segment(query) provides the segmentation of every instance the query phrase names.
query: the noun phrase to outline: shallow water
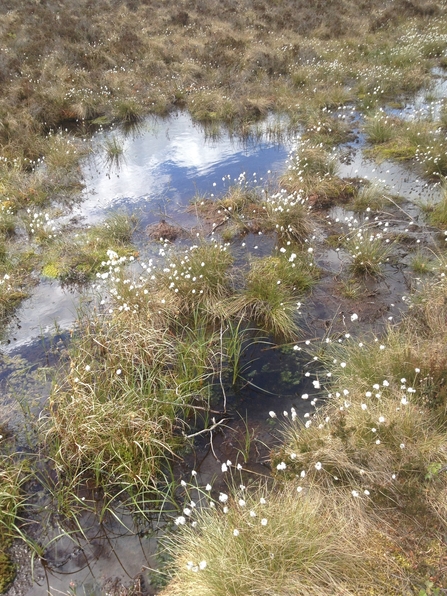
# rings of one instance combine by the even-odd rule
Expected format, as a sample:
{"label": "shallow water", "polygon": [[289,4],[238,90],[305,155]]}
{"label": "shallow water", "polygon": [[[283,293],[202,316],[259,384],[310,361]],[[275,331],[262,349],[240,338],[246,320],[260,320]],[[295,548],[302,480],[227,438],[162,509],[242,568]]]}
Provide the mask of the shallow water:
{"label": "shallow water", "polygon": [[[87,224],[99,223],[110,211],[123,210],[138,217],[141,229],[164,218],[178,223],[184,228],[196,227],[199,219],[185,212],[185,208],[196,193],[220,194],[245,171],[249,183],[264,184],[269,180],[270,173],[281,169],[290,147],[287,143],[270,142],[266,139],[241,141],[223,131],[217,140],[206,136],[203,128],[196,126],[185,112],[163,120],[150,119],[130,136],[118,130],[98,133],[93,142],[98,151],[83,162],[82,171],[85,187],[80,201],[72,207],[70,213],[56,220],[56,226],[75,218]],[[29,299],[25,300],[7,331],[6,338],[0,345],[3,351],[15,350],[18,346],[32,343],[48,335],[55,329],[70,329],[76,320],[78,308],[83,299],[89,301],[93,297],[74,288],[62,288],[57,281],[41,280]],[[109,167],[104,159],[103,142],[111,136],[116,136],[124,142],[124,158],[119,167]],[[143,233],[136,237],[139,248],[143,249],[148,239]]]}
{"label": "shallow water", "polygon": [[409,217],[420,217],[420,210],[417,206],[418,202],[425,204],[437,200],[440,195],[440,185],[431,184],[424,180],[408,167],[391,162],[385,161],[379,164],[373,160],[365,158],[360,148],[349,155],[349,159],[341,163],[339,169],[339,175],[342,177],[359,177],[376,183],[383,186],[388,193],[404,197],[410,204],[406,203],[403,215],[408,214]]}
{"label": "shallow water", "polygon": [[[265,185],[282,169],[291,145],[271,142],[266,139],[256,142],[242,142],[223,132],[218,139],[206,138],[203,129],[194,125],[188,115],[181,113],[169,120],[148,120],[139,132],[129,136],[117,130],[98,134],[94,140],[98,151],[82,166],[85,188],[82,199],[66,217],[76,217],[87,223],[100,222],[109,211],[122,210],[139,215],[142,228],[166,216],[183,227],[192,228],[199,224],[196,217],[184,211],[195,193],[219,195],[243,173],[250,184]],[[203,484],[218,476],[221,460],[242,458],[241,436],[248,432],[256,438],[250,446],[251,472],[267,473],[268,446],[275,443],[280,422],[271,418],[269,412],[273,410],[281,417],[293,406],[301,417],[312,411],[313,388],[305,374],[307,363],[301,359],[299,351],[274,349],[266,346],[247,353],[245,362],[251,362],[245,381],[238,391],[227,390],[228,424],[213,438],[205,435],[199,440],[194,462],[185,465],[184,474],[190,474],[191,465],[198,469]],[[39,374],[37,369],[53,365],[64,352],[70,329],[75,323],[78,306],[95,298],[87,292],[64,289],[56,282],[44,281],[37,286],[31,298],[24,302],[9,330],[7,341],[2,345],[3,359],[0,374],[4,389],[0,402],[0,406],[9,408],[11,423],[18,428],[23,424],[23,411],[14,400],[13,393],[21,390],[19,377],[32,370],[35,376],[22,387],[31,397],[36,410],[50,391],[49,379]],[[324,336],[328,328],[356,334],[360,328],[350,323],[350,315],[355,309],[363,330],[379,332],[391,321],[398,321],[406,306],[402,298],[410,290],[405,267],[387,265],[382,280],[372,283],[361,303],[342,302],[334,289],[347,261],[346,254],[320,245],[328,231],[322,226],[316,233],[316,258],[323,272],[321,280],[308,299],[302,316],[303,339],[316,340]],[[98,593],[106,578],[117,578],[125,584],[140,574],[142,567],[153,563],[154,543],[132,532],[122,532],[122,527],[112,521],[87,543],[56,541],[47,554],[52,571],[47,584],[43,568],[38,568],[39,584],[30,586],[26,596],[45,595],[50,584],[52,594],[67,593],[71,580],[86,593]],[[349,159],[340,164],[340,175],[380,181],[388,192],[405,196],[405,201],[398,206],[390,205],[394,226],[400,230],[413,226],[411,234],[422,236],[417,224],[422,223],[418,202],[436,201],[440,188],[430,186],[407,169],[392,163],[376,164],[363,158],[360,142],[352,145]],[[116,136],[124,145],[124,158],[119,168],[111,168],[105,161],[102,145],[109,136]],[[337,206],[328,212],[325,225],[342,226],[356,214]],[[244,240],[246,252],[262,252],[270,248],[275,240],[249,235]],[[143,233],[136,238],[142,251],[147,240]],[[143,571],[146,583],[150,580]]]}
{"label": "shallow water", "polygon": [[95,145],[100,148],[106,136],[115,135],[124,148],[124,155],[120,167],[107,167],[101,151],[85,163],[84,174],[85,187],[82,202],[74,210],[75,215],[86,218],[90,222],[101,218],[109,210],[121,209],[139,213],[143,226],[157,221],[163,216],[181,217],[182,225],[186,226],[184,209],[195,194],[220,194],[245,171],[249,182],[264,184],[270,171],[275,171],[282,167],[289,148],[285,143],[270,142],[266,139],[241,141],[223,131],[217,139],[205,138],[203,128],[194,124],[188,114],[182,112],[167,120],[150,120],[136,133],[127,137],[118,131],[97,134]]}
{"label": "shallow water", "polygon": [[91,300],[86,292],[82,292],[74,288],[62,287],[57,281],[49,280],[42,280],[33,290],[32,295],[22,303],[8,329],[7,340],[1,344],[2,351],[8,353],[19,353],[24,348],[56,334],[60,330],[66,330],[72,327],[77,317],[78,311],[82,303]]}

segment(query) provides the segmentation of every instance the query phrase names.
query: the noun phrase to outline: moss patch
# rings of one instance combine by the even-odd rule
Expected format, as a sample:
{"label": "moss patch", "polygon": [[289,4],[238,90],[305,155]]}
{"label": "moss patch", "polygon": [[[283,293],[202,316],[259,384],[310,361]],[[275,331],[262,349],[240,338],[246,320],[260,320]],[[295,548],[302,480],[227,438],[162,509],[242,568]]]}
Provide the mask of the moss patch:
{"label": "moss patch", "polygon": [[0,593],[4,593],[10,585],[14,579],[16,574],[16,570],[15,566],[7,552],[0,550]]}

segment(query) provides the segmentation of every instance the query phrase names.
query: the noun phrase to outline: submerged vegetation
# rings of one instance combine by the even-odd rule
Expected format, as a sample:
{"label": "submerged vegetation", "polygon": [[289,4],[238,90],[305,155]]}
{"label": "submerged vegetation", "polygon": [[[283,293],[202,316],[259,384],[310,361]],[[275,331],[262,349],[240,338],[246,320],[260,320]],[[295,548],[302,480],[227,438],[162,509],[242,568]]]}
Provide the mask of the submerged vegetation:
{"label": "submerged vegetation", "polygon": [[[0,317],[2,327],[41,277],[88,289],[96,296],[80,315],[56,372],[48,400],[32,418],[29,460],[0,427],[0,593],[6,590],[16,572],[8,551],[14,538],[22,538],[47,567],[46,548],[29,530],[38,515],[31,508],[30,478],[49,496],[49,517],[64,536],[88,538],[81,522],[86,511],[100,522],[124,509],[139,519],[166,523],[165,555],[168,561],[160,571],[166,596],[324,595],[440,595],[447,583],[445,534],[447,530],[446,451],[447,372],[446,337],[447,123],[445,97],[409,114],[399,108],[418,92],[428,98],[434,77],[447,68],[447,4],[417,0],[272,3],[266,0],[187,0],[179,4],[110,0],[48,3],[4,0],[0,9]],[[99,224],[61,223],[82,190],[79,163],[92,151],[91,131],[113,128],[98,149],[108,174],[126,165],[126,133],[137,133],[147,114],[162,116],[183,108],[216,139],[222,126],[241,139],[294,138],[283,173],[267,181],[242,174],[220,195],[196,194],[188,209],[200,219],[199,232],[162,221],[146,229],[143,257],[138,217],[131,212],[112,212]],[[223,476],[202,488],[194,470],[194,483],[184,482],[178,463],[193,449],[197,436],[209,436],[209,449],[216,458],[212,433],[229,423],[229,398],[246,387],[259,390],[251,348],[267,347],[294,360],[292,373],[280,359],[295,396],[310,406],[299,415],[295,406],[281,414],[271,411],[268,423],[281,433],[268,461],[272,471],[263,478],[246,474],[257,439],[247,420],[235,461],[219,460]],[[403,162],[440,193],[433,202],[424,206],[425,228],[399,204],[407,199],[392,194],[382,181],[343,177],[340,172],[361,136],[371,159]],[[412,268],[401,304],[409,310],[398,324],[382,304],[387,325],[380,336],[374,326],[381,310],[374,302],[386,273]],[[323,319],[312,303],[312,292],[321,278],[334,304],[333,319]],[[295,393],[302,380],[313,385],[312,395]],[[328,253],[339,261],[337,272],[325,266]],[[260,122],[274,112],[278,119]]]}
{"label": "submerged vegetation", "polygon": [[303,420],[298,417],[294,408],[282,420],[282,445],[273,452],[274,486],[267,484],[257,488],[233,485],[229,495],[220,493],[216,507],[195,512],[166,547],[174,558],[170,573],[173,580],[162,594],[199,594],[203,596],[250,593],[261,594],[278,593],[311,594],[366,594],[422,594],[427,586],[441,588],[446,583],[445,552],[442,536],[446,528],[445,464],[446,460],[446,356],[445,349],[446,291],[445,262],[439,262],[436,279],[413,297],[407,317],[398,327],[390,327],[384,336],[359,342],[348,336],[340,343],[336,337],[314,343],[316,387],[320,387],[319,378],[325,378],[326,403]]}

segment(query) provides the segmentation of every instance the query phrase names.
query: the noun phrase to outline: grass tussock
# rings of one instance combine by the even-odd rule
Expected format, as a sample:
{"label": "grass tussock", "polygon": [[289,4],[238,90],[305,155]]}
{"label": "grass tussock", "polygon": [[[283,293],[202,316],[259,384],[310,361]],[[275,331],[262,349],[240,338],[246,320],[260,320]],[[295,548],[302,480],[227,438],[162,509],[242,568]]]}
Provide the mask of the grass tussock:
{"label": "grass tussock", "polygon": [[447,169],[445,136],[438,120],[428,117],[422,117],[412,120],[389,116],[386,112],[380,110],[366,120],[364,128],[368,139],[373,146],[369,153],[382,160],[389,159],[411,161],[417,166],[422,175],[430,179],[438,179],[446,174]]}
{"label": "grass tussock", "polygon": [[164,292],[170,294],[178,312],[186,318],[198,311],[203,315],[212,319],[223,313],[223,302],[233,291],[232,281],[230,271],[234,259],[227,247],[216,243],[205,243],[195,245],[185,252],[173,256],[169,265],[160,272],[157,279],[157,286]]}
{"label": "grass tussock", "polygon": [[[445,461],[445,430],[447,406],[447,395],[445,389],[447,362],[443,347],[446,342],[444,321],[447,313],[445,305],[446,285],[444,275],[421,291],[413,301],[406,319],[396,328],[390,328],[384,339],[358,343],[351,339],[342,343],[327,343],[319,358],[331,372],[335,384],[327,404],[304,429],[297,423],[294,428],[287,431],[286,448],[294,453],[298,468],[306,460],[307,469],[324,482],[341,484],[345,482],[374,490],[377,498],[393,493],[398,501],[405,496],[406,482],[413,490],[419,484],[422,492],[426,477],[433,464]],[[315,467],[317,461],[321,462],[326,473],[320,475]],[[406,497],[411,499],[411,491]]]}
{"label": "grass tussock", "polygon": [[302,196],[300,192],[287,192],[286,189],[281,189],[281,191],[270,196],[264,205],[264,210],[265,222],[264,227],[265,231],[274,231],[280,242],[284,244],[291,243],[300,245],[304,245],[307,241],[313,227],[312,219],[309,212],[310,208],[309,203]]}
{"label": "grass tussock", "polygon": [[[297,482],[291,482],[281,488],[271,491],[251,491],[233,496],[224,509],[200,511],[197,516],[197,526],[185,525],[168,549],[174,558],[175,569],[170,585],[161,593],[166,596],[186,595],[211,596],[224,596],[246,594],[261,596],[269,594],[295,595],[352,594],[392,593],[387,590],[391,581],[405,593],[406,577],[401,577],[399,582],[391,579],[396,566],[383,550],[388,545],[386,534],[378,529],[367,515],[365,504],[342,491],[333,491],[330,497],[316,487],[297,493]],[[371,577],[372,559],[381,564],[381,570]]]}
{"label": "grass tussock", "polygon": [[308,204],[318,209],[325,209],[335,204],[348,202],[355,192],[355,187],[349,182],[342,180],[337,174],[337,157],[335,153],[327,150],[322,144],[316,144],[304,142],[298,146],[289,159],[289,164],[286,173],[281,177],[280,181],[283,188],[290,193],[297,193],[301,198],[305,198]]}
{"label": "grass tussock", "polygon": [[191,207],[208,221],[212,221],[213,229],[218,229],[225,242],[249,233],[274,233],[282,244],[305,244],[312,230],[313,226],[309,205],[299,192],[288,192],[283,187],[277,192],[269,194],[250,187],[247,183],[243,175],[237,184],[231,187],[223,197],[217,200],[213,200],[200,197],[195,200]]}
{"label": "grass tussock", "polygon": [[108,251],[112,250],[125,259],[129,256],[135,255],[135,250],[131,244],[131,239],[136,223],[134,218],[124,213],[116,213],[109,216],[103,223],[75,235],[71,234],[68,238],[61,234],[55,234],[51,227],[41,226],[33,230],[39,243],[45,249],[43,261],[42,274],[47,277],[58,279],[65,283],[74,283],[83,284],[93,279],[108,259]]}
{"label": "grass tussock", "polygon": [[[88,483],[104,492],[106,503],[119,493],[121,501],[140,508],[150,493],[157,502],[160,483],[164,478],[165,491],[160,499],[169,499],[170,474],[169,470],[176,452],[183,443],[182,433],[196,406],[207,409],[209,378],[213,375],[216,357],[217,338],[201,329],[183,328],[174,336],[170,328],[157,326],[155,319],[124,308],[116,310],[115,316],[95,319],[89,317],[80,325],[80,336],[71,350],[70,371],[62,383],[54,388],[49,401],[47,415],[41,420],[46,443],[58,470],[56,491],[67,491],[73,503],[78,489]],[[143,514],[148,516],[153,510],[146,504]]]}
{"label": "grass tussock", "polygon": [[318,271],[311,258],[311,253],[297,253],[283,249],[279,255],[252,260],[246,278],[245,286],[241,294],[235,297],[230,308],[233,312],[242,315],[252,321],[262,329],[275,337],[285,340],[292,340],[296,338],[298,331],[298,316],[301,305],[300,299],[306,291],[312,287],[318,277]]}
{"label": "grass tussock", "polygon": [[355,212],[374,211],[382,211],[386,205],[391,204],[385,189],[379,184],[365,184],[358,189],[350,204]]}
{"label": "grass tussock", "polygon": [[368,391],[378,380],[379,376],[403,379],[413,388],[417,388],[418,401],[429,407],[445,409],[444,379],[446,362],[443,347],[446,339],[444,322],[447,315],[444,301],[446,293],[445,276],[445,261],[439,261],[437,272],[432,279],[428,280],[414,296],[409,305],[409,313],[398,328],[390,328],[385,340],[380,341],[375,339],[359,346],[353,341],[346,344],[337,362],[346,362],[346,367],[334,366],[333,374],[341,383],[350,385],[356,382],[361,390]]}
{"label": "grass tussock", "polygon": [[347,250],[351,260],[349,266],[350,270],[354,275],[361,276],[379,276],[382,274],[384,265],[389,261],[392,254],[393,243],[381,233],[373,234],[367,228],[363,229],[362,228],[350,234],[346,239],[343,246]]}

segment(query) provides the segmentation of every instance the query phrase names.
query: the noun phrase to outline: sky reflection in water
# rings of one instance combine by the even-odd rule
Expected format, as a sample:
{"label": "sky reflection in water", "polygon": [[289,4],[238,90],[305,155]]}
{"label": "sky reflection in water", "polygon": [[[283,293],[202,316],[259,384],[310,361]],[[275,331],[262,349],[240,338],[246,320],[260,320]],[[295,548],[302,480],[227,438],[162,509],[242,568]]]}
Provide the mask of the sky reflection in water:
{"label": "sky reflection in water", "polygon": [[[276,171],[282,168],[289,148],[285,145],[267,141],[243,143],[223,132],[218,139],[206,138],[202,127],[195,125],[187,114],[181,113],[175,117],[161,121],[148,121],[140,133],[126,138],[118,131],[114,133],[124,145],[124,158],[120,168],[111,169],[105,164],[104,151],[97,153],[95,158],[88,160],[84,169],[85,199],[75,211],[75,215],[81,215],[92,221],[99,219],[109,209],[125,208],[132,210],[144,207],[146,223],[158,220],[161,207],[171,215],[183,209],[197,192],[220,194],[229,186],[230,181],[221,179],[230,175],[232,181],[245,171],[249,180],[265,181],[268,170]],[[108,132],[97,135],[96,141],[100,147]]]}

